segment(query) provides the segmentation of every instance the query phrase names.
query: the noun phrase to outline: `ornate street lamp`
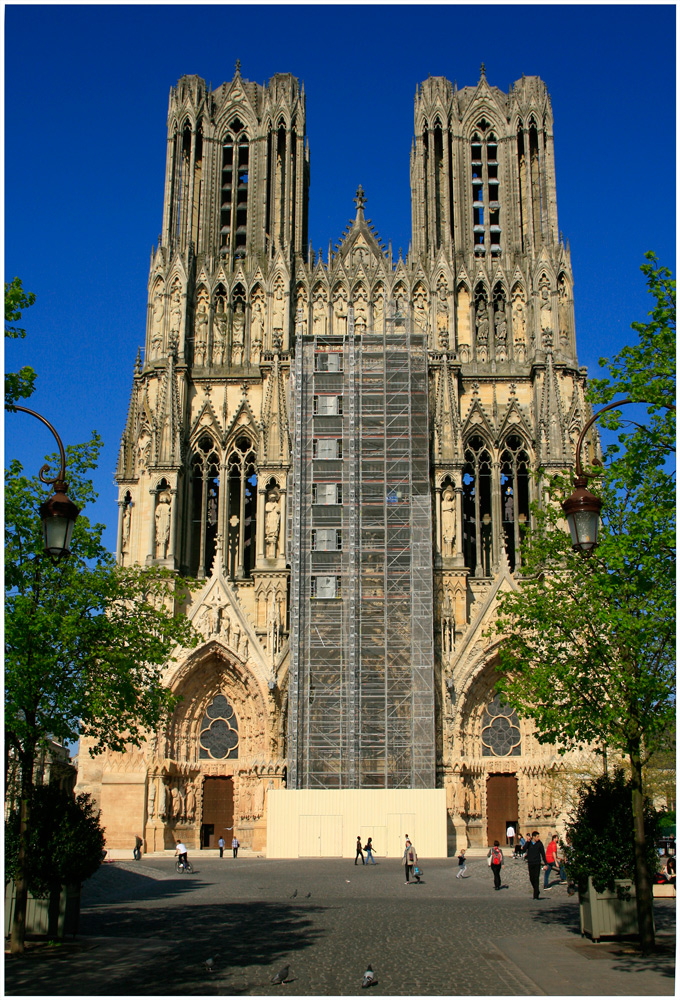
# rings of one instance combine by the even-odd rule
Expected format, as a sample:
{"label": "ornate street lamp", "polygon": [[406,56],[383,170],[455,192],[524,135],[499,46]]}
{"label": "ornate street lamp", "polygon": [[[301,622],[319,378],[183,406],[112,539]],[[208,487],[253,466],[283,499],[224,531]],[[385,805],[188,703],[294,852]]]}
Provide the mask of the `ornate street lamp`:
{"label": "ornate street lamp", "polygon": [[50,479],[45,476],[49,471],[49,465],[45,464],[39,471],[39,478],[44,484],[54,486],[54,495],[40,505],[39,512],[43,525],[43,534],[46,554],[56,563],[70,555],[70,546],[73,530],[80,510],[67,495],[67,484],[65,480],[65,451],[61,440],[54,427],[38,413],[32,410],[12,403],[11,409],[27,413],[37,418],[51,430],[58,444],[60,455],[60,471],[56,477]]}
{"label": "ornate street lamp", "polygon": [[581,462],[581,449],[586,433],[597,419],[606,411],[634,402],[630,398],[608,405],[599,411],[584,425],[577,442],[575,456],[575,489],[571,496],[561,504],[567,519],[571,535],[573,549],[585,556],[590,555],[598,544],[597,535],[602,501],[587,489],[588,479],[596,477],[600,473],[589,473],[584,471]]}

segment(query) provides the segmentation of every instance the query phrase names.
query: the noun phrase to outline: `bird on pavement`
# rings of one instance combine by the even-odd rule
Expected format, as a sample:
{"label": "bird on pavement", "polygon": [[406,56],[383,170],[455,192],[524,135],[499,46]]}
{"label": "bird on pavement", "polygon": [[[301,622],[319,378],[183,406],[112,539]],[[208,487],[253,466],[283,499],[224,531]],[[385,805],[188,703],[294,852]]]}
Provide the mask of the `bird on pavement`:
{"label": "bird on pavement", "polygon": [[296,898],[298,894],[298,890],[296,889],[295,889],[290,898]]}
{"label": "bird on pavement", "polygon": [[281,984],[285,983],[288,977],[289,971],[289,967],[290,966],[286,965],[275,974],[271,979],[271,984]]}
{"label": "bird on pavement", "polygon": [[205,960],[204,966],[207,972],[211,973],[214,971],[215,961],[212,957]]}
{"label": "bird on pavement", "polygon": [[310,898],[312,894],[310,893],[312,892],[309,892],[307,893],[305,898]]}
{"label": "bird on pavement", "polygon": [[375,979],[371,964],[368,964],[367,968],[363,976],[362,983],[362,988],[370,987],[377,982]]}

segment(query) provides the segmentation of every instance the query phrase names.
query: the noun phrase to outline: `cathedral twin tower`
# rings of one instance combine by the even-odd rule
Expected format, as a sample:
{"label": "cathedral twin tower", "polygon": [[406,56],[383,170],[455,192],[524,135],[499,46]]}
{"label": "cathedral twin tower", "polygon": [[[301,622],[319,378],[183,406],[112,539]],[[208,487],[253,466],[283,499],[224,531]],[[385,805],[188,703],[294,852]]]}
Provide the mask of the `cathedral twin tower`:
{"label": "cathedral twin tower", "polygon": [[443,77],[430,77],[417,88],[411,162],[412,246],[396,261],[364,214],[365,194],[357,190],[355,218],[325,257],[312,251],[308,237],[309,149],[306,138],[304,89],[291,74],[276,74],[265,87],[242,79],[238,66],[232,81],[210,91],[200,77],[184,76],[170,93],[163,229],[151,259],[145,348],[135,362],[132,396],[115,476],[119,485],[118,562],[161,565],[204,582],[186,612],[205,640],[168,667],[166,681],[181,699],[168,726],[150,737],[145,748],[81,762],[79,785],[96,793],[112,847],[140,833],[148,851],[168,846],[176,836],[195,846],[212,847],[224,829],[237,828],[241,842],[260,850],[267,842],[268,798],[277,789],[445,790],[448,842],[457,846],[501,839],[508,819],[548,830],[560,816],[551,786],[556,758],[493,693],[497,642],[487,634],[499,588],[519,586],[521,527],[530,521],[536,471],[571,467],[574,442],[585,420],[584,375],[576,360],[570,257],[558,232],[551,105],[541,80],[525,76],[504,93],[481,77],[477,86],[458,89]]}

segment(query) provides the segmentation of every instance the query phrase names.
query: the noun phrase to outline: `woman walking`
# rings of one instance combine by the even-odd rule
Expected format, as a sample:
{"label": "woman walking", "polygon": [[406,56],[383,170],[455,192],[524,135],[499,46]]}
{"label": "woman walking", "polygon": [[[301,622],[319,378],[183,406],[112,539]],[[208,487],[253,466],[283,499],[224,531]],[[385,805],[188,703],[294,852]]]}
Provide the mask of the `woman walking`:
{"label": "woman walking", "polygon": [[364,848],[366,855],[366,864],[368,864],[369,859],[374,865],[376,864],[375,860],[373,856],[373,848],[372,839],[373,838],[369,837]]}
{"label": "woman walking", "polygon": [[417,862],[417,854],[410,840],[406,840],[405,848],[403,856],[403,861],[405,869],[405,884],[409,885],[410,879],[410,874],[413,867]]}
{"label": "woman walking", "polygon": [[499,841],[495,839],[494,845],[489,851],[487,855],[489,865],[492,871],[494,880],[494,890],[501,890],[501,871],[503,863],[503,854],[500,848]]}

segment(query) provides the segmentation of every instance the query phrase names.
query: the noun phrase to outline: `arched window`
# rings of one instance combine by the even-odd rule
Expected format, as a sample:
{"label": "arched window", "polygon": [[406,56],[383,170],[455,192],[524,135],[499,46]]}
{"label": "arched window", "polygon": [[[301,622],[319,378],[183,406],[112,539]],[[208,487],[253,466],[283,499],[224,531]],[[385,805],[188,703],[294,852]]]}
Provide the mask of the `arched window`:
{"label": "arched window", "polygon": [[229,579],[240,579],[250,576],[255,563],[257,486],[256,461],[254,446],[250,438],[242,433],[235,441],[227,461],[228,490],[227,499],[227,550],[226,554]]}
{"label": "arched window", "polygon": [[478,124],[471,140],[471,165],[473,216],[473,230],[475,254],[479,256],[489,255],[498,256],[501,252],[501,216],[498,150],[498,141],[488,122],[483,118]]}
{"label": "arched window", "polygon": [[216,549],[220,492],[219,471],[219,456],[212,438],[209,434],[203,434],[195,448],[191,463],[192,475],[191,481],[192,513],[189,560],[189,573],[203,579],[212,567]]}
{"label": "arched window", "polygon": [[523,439],[518,434],[512,434],[507,437],[501,453],[501,499],[502,523],[508,560],[512,571],[520,571],[520,547],[522,532],[529,520],[529,500],[530,458]]}
{"label": "arched window", "polygon": [[238,723],[233,709],[226,697],[218,693],[207,708],[201,724],[199,739],[199,759],[212,759],[223,760],[227,758],[233,759],[238,757],[238,744],[239,740]]}
{"label": "arched window", "polygon": [[220,213],[220,256],[244,256],[247,238],[247,218],[249,167],[249,140],[245,127],[237,117],[231,123],[223,140],[222,159]]}
{"label": "arched window", "polygon": [[479,435],[472,435],[465,448],[465,465],[463,471],[463,545],[466,565],[473,571],[475,576],[490,576],[493,562],[492,505],[491,479],[492,475],[492,462],[490,453],[483,438]]}
{"label": "arched window", "polygon": [[521,755],[521,736],[517,714],[511,707],[501,701],[500,695],[496,694],[492,701],[485,707],[482,717],[482,756],[504,757]]}

